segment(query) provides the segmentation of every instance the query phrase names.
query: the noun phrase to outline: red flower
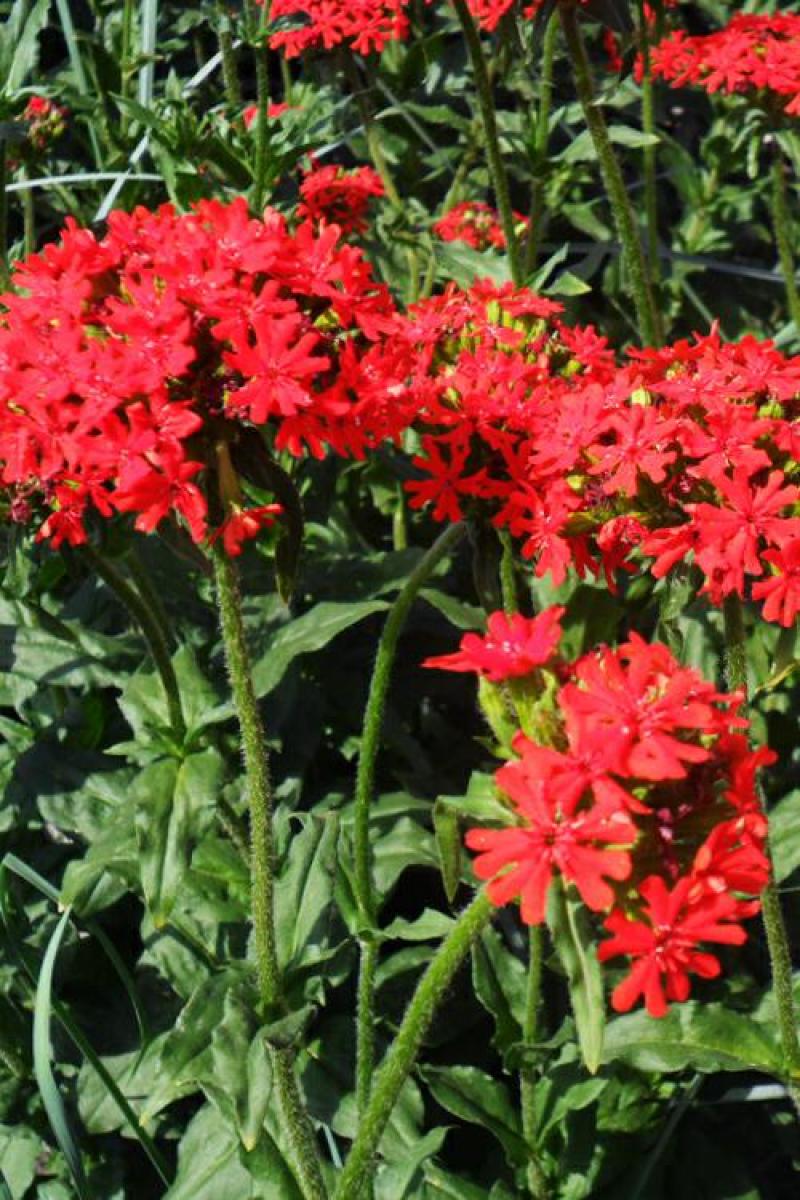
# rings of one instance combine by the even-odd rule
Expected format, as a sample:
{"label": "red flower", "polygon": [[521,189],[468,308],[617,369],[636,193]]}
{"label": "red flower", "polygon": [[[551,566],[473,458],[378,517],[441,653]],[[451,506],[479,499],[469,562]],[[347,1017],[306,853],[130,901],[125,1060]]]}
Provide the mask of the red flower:
{"label": "red flower", "polygon": [[720,973],[721,967],[716,957],[697,948],[702,941],[740,946],[746,939],[745,931],[736,923],[737,903],[730,895],[702,896],[694,903],[690,898],[692,879],[682,879],[671,891],[659,876],[650,876],[639,886],[639,893],[644,902],[642,920],[633,920],[620,910],[615,910],[604,922],[613,937],[599,946],[598,956],[602,962],[624,954],[634,960],[629,976],[615,988],[612,998],[613,1007],[620,1012],[626,1012],[643,996],[650,1016],[661,1017],[668,1011],[668,1001],[686,1001],[690,990],[689,974],[712,979]]}
{"label": "red flower", "polygon": [[459,651],[450,655],[428,658],[422,665],[426,667],[462,672],[476,671],[493,682],[524,676],[550,660],[561,636],[560,619],[564,611],[563,607],[553,607],[530,619],[518,614],[508,616],[501,612],[490,614],[487,623],[488,631],[485,637],[470,633],[463,637]]}
{"label": "red flower", "polygon": [[624,811],[612,804],[598,803],[579,809],[583,789],[550,789],[543,780],[531,781],[522,763],[512,763],[500,769],[496,776],[498,786],[509,795],[524,822],[521,827],[501,830],[472,829],[466,834],[466,845],[479,853],[473,866],[479,879],[491,880],[487,892],[493,903],[500,905],[520,896],[522,921],[537,925],[544,920],[548,890],[555,871],[575,885],[586,905],[599,912],[613,904],[614,894],[606,879],[623,880],[630,874],[631,862],[628,851],[636,838],[636,828]]}

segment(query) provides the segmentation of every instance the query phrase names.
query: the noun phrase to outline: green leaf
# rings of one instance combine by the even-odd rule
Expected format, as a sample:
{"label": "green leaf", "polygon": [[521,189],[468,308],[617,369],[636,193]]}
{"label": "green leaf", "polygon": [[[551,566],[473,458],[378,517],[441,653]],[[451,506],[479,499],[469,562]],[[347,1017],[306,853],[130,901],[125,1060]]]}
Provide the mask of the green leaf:
{"label": "green leaf", "polygon": [[421,1068],[421,1074],[439,1104],[454,1115],[491,1132],[502,1145],[510,1160],[517,1165],[522,1165],[527,1161],[528,1155],[523,1135],[518,1105],[513,1102],[505,1085],[477,1068],[469,1066],[429,1067]]}
{"label": "green leaf", "polygon": [[53,980],[57,955],[70,920],[70,910],[66,909],[58,922],[48,943],[41,967],[36,989],[33,1019],[33,1064],[35,1078],[50,1125],[67,1162],[78,1196],[83,1200],[88,1200],[88,1189],[81,1156],[68,1122],[64,1104],[51,1067],[52,1054],[50,1032]]}
{"label": "green leaf", "polygon": [[778,883],[784,882],[800,865],[800,790],[795,790],[782,799],[769,813],[770,843],[774,863],[775,877]]}
{"label": "green leaf", "polygon": [[437,1166],[429,1163],[425,1168],[426,1187],[423,1193],[424,1200],[489,1200],[489,1193],[483,1188],[479,1187],[460,1176],[444,1170]]}
{"label": "green leaf", "polygon": [[0,1179],[5,1185],[5,1195],[0,1186],[0,1200],[22,1200],[35,1178],[42,1146],[41,1139],[31,1130],[21,1126],[13,1127],[0,1125]]}
{"label": "green leaf", "polygon": [[433,814],[434,833],[445,892],[448,902],[452,904],[461,882],[462,866],[461,835],[459,824],[458,812],[440,801],[434,803]]}
{"label": "green leaf", "polygon": [[481,824],[510,824],[513,818],[509,807],[498,799],[498,793],[493,775],[483,772],[472,772],[466,792],[463,796],[438,796],[436,805],[445,806],[470,822]]}
{"label": "green leaf", "polygon": [[251,1200],[264,1194],[256,1188],[250,1174],[241,1163],[239,1153],[239,1142],[234,1132],[221,1118],[216,1108],[206,1104],[194,1117],[180,1143],[177,1174],[172,1186],[164,1195],[163,1200]]}
{"label": "green leaf", "polygon": [[222,759],[216,750],[210,748],[202,753],[191,755],[181,762],[170,759],[161,760],[145,768],[135,780],[131,796],[135,811],[135,825],[144,894],[156,928],[165,924],[173,908],[190,863],[193,849],[212,822],[215,800],[219,793],[223,771]]}
{"label": "green leaf", "polygon": [[322,815],[304,814],[300,831],[292,837],[287,861],[276,882],[275,893],[275,916],[278,956],[283,969],[288,972],[321,959],[329,945],[330,922],[336,869],[339,826],[337,813]]}
{"label": "green leaf", "polygon": [[257,696],[263,697],[277,687],[290,666],[298,656],[318,651],[326,646],[341,633],[367,617],[386,610],[389,606],[386,601],[372,600],[355,603],[322,602],[298,618],[281,627],[272,639],[268,651],[255,662],[253,669],[253,678]]}
{"label": "green leaf", "polygon": [[642,1070],[665,1072],[682,1071],[689,1067],[701,1072],[755,1070],[780,1077],[782,1073],[781,1056],[774,1029],[763,1028],[750,1018],[728,1010],[717,1004],[705,1004],[691,1001],[673,1006],[665,1017],[656,1019],[641,1011],[615,1018],[607,1026],[604,1053],[604,1062],[619,1060]]}
{"label": "green leaf", "polygon": [[412,1200],[419,1195],[419,1187],[425,1165],[440,1149],[447,1134],[447,1128],[439,1127],[433,1129],[414,1143],[401,1163],[384,1166],[378,1175],[375,1185],[375,1200]]}
{"label": "green leaf", "polygon": [[500,1053],[504,1053],[521,1040],[525,1014],[527,979],[527,972],[522,962],[511,953],[501,936],[489,925],[473,946],[472,969],[472,978],[477,998],[495,1020],[494,1043]]}
{"label": "green leaf", "polygon": [[0,60],[5,68],[6,56],[11,53],[4,79],[0,83],[0,90],[8,95],[14,95],[24,83],[26,77],[37,65],[39,48],[38,37],[47,24],[50,5],[50,0],[37,0],[32,9],[27,13],[27,0],[15,0],[12,10],[0,34],[2,40],[8,39],[8,44]]}
{"label": "green leaf", "polygon": [[212,975],[195,990],[182,1010],[173,1028],[165,1037],[161,1047],[156,1084],[150,1093],[141,1115],[142,1123],[148,1123],[164,1108],[178,1099],[199,1090],[202,1081],[210,1075],[211,1049],[214,1032],[224,1019],[226,997],[231,990],[241,986],[243,971],[230,968]]}
{"label": "green leaf", "polygon": [[595,947],[595,939],[584,904],[571,888],[566,890],[557,880],[551,887],[548,908],[548,923],[556,951],[566,973],[581,1053],[587,1069],[594,1074],[602,1061],[605,1020],[605,1009],[602,974]]}
{"label": "green leaf", "polygon": [[454,923],[452,918],[431,908],[426,908],[419,917],[411,921],[398,917],[381,931],[383,938],[413,941],[438,940],[448,935]]}

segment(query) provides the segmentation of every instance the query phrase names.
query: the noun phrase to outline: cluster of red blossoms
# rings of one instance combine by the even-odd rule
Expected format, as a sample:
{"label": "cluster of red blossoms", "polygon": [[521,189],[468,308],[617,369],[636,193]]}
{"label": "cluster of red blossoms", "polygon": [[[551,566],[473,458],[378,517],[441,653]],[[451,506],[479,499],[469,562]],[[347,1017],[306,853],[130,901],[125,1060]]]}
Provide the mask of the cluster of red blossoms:
{"label": "cluster of red blossoms", "polygon": [[[272,0],[270,16],[276,27],[270,37],[270,46],[282,51],[287,58],[295,57],[310,49],[329,50],[343,43],[362,55],[382,51],[389,42],[406,39],[410,28],[407,12],[410,0]],[[503,17],[515,7],[520,7],[524,16],[532,16],[541,5],[541,0],[519,6],[518,0],[468,0],[468,7],[479,26],[487,32],[493,32]]]}
{"label": "cluster of red blossoms", "polygon": [[[651,1016],[664,1016],[669,1002],[688,998],[691,974],[710,979],[721,973],[719,959],[702,947],[707,943],[738,945],[747,939],[741,921],[759,911],[758,897],[767,884],[766,823],[755,788],[756,772],[775,757],[769,749],[751,750],[744,732],[748,724],[739,714],[742,695],[720,693],[695,670],[680,666],[664,645],[647,643],[636,635],[615,650],[604,645],[570,664],[558,657],[560,607],[530,618],[492,614],[486,636],[466,635],[457,654],[427,660],[427,666],[460,671],[473,670],[495,684],[509,680],[525,725],[511,741],[515,757],[496,772],[495,783],[509,810],[509,827],[470,829],[465,842],[477,855],[473,866],[479,879],[488,880],[488,896],[498,906],[520,898],[522,919],[530,925],[545,921],[549,892],[556,878],[575,890],[589,910],[602,915],[611,938],[599,944],[600,961],[627,956],[631,971],[613,991],[613,1008],[626,1012],[642,997]],[[518,703],[526,691],[534,706]]]}
{"label": "cluster of red blossoms", "polygon": [[569,568],[602,574],[615,589],[618,570],[634,571],[650,558],[653,574],[660,579],[682,562],[693,563],[703,577],[702,591],[717,605],[731,594],[763,601],[765,618],[790,625],[800,609],[800,488],[794,481],[800,448],[800,357],[785,357],[769,342],[746,338],[737,344],[723,344],[716,332],[660,350],[629,351],[627,362],[617,365],[606,344],[591,328],[567,327],[558,317],[559,305],[524,290],[479,283],[466,293],[453,288],[413,309],[396,336],[412,348],[407,386],[421,440],[421,452],[413,461],[424,477],[408,484],[412,507],[430,503],[436,520],[456,520],[479,509],[521,541],[522,555],[536,562],[536,573],[562,583]]}
{"label": "cluster of red blossoms", "polygon": [[376,171],[366,165],[349,170],[337,165],[321,166],[313,162],[311,168],[304,174],[300,187],[301,202],[297,211],[298,217],[317,223],[336,224],[343,234],[363,234],[367,227],[366,217],[371,201],[385,194],[384,185]]}
{"label": "cluster of red blossoms", "polygon": [[78,544],[86,540],[86,513],[134,513],[136,529],[149,532],[168,516],[179,516],[196,543],[206,539],[210,499],[214,523],[231,553],[268,521],[275,506],[248,508],[237,471],[264,487],[242,465],[242,441],[249,439],[248,461],[275,448],[322,456],[327,446],[342,454],[363,454],[366,447],[396,433],[382,393],[374,404],[369,352],[393,320],[394,308],[386,288],[376,283],[360,250],[340,242],[338,227],[315,228],[308,220],[291,231],[283,217],[269,209],[263,220],[251,219],[243,199],[227,205],[208,200],[182,216],[167,205],[154,212],[112,213],[105,238],[70,223],[60,241],[16,266],[10,291],[0,298],[0,476],[14,520],[39,523],[38,537]]}
{"label": "cluster of red blossoms", "polygon": [[676,87],[688,84],[697,85],[712,93],[722,90],[728,93],[758,92],[765,96],[771,93],[779,97],[789,115],[800,115],[800,15],[764,15],[736,14],[723,29],[706,36],[691,36],[681,30],[674,32],[651,50],[653,74],[668,81]]}
{"label": "cluster of red blossoms", "polygon": [[[503,250],[507,244],[497,211],[487,204],[473,201],[465,201],[454,206],[433,225],[433,233],[444,242],[463,242],[477,250],[482,251],[492,248]],[[517,233],[524,233],[528,225],[528,219],[520,214],[514,213]]]}

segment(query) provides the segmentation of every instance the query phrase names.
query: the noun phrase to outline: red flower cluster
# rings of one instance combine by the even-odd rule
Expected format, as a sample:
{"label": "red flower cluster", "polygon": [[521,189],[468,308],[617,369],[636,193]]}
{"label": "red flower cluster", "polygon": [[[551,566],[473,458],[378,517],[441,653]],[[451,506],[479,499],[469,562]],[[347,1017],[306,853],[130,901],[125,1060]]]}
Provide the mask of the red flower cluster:
{"label": "red flower cluster", "polygon": [[765,618],[790,625],[800,609],[800,487],[793,481],[800,442],[800,357],[786,358],[770,344],[749,337],[736,344],[722,344],[717,332],[661,350],[632,351],[626,364],[617,367],[604,341],[591,330],[565,326],[557,317],[558,306],[531,293],[482,283],[465,293],[454,290],[414,308],[401,335],[414,349],[408,384],[422,437],[422,452],[413,462],[428,477],[408,484],[413,506],[431,503],[436,520],[457,520],[478,505],[522,543],[522,555],[536,561],[536,571],[563,583],[568,568],[604,574],[613,589],[618,569],[633,571],[647,557],[657,578],[665,575],[681,560],[692,560],[704,577],[703,591],[715,605],[731,594],[763,601]]}
{"label": "red flower cluster", "polygon": [[[487,204],[473,201],[465,201],[456,205],[434,224],[433,233],[443,241],[448,242],[460,241],[480,251],[492,248],[505,249],[506,241],[497,211]],[[528,225],[528,219],[522,215],[515,213],[516,230],[518,234],[524,232]]]}
{"label": "red flower cluster", "polygon": [[300,186],[301,203],[298,207],[298,217],[317,223],[337,224],[343,234],[362,234],[367,228],[366,213],[372,199],[381,197],[386,193],[379,175],[372,168],[364,166],[349,170],[337,165],[320,166],[313,162],[311,168],[305,173]]}
{"label": "red flower cluster", "polygon": [[[757,897],[767,884],[766,824],[754,786],[757,768],[775,759],[770,750],[751,751],[743,731],[748,724],[739,714],[740,694],[721,694],[695,670],[681,667],[663,645],[649,644],[635,635],[616,650],[603,646],[570,665],[554,657],[561,608],[528,620],[493,614],[485,640],[468,634],[460,653],[425,664],[453,670],[475,669],[491,680],[530,679],[531,699],[539,705],[534,737],[518,731],[512,746],[518,757],[497,770],[495,780],[517,823],[505,829],[470,829],[465,842],[476,853],[475,873],[488,883],[488,896],[499,906],[519,897],[523,921],[537,925],[545,919],[548,893],[556,876],[575,889],[590,911],[603,914],[612,937],[598,948],[601,961],[624,955],[631,960],[631,973],[614,991],[612,1002],[617,1011],[627,1011],[642,995],[652,1016],[664,1015],[668,1001],[688,998],[690,973],[709,979],[720,972],[719,960],[699,947],[704,943],[740,944],[746,937],[740,921],[758,911]],[[545,688],[540,681],[542,671],[551,673],[552,684]]]}
{"label": "red flower cluster", "polygon": [[[355,455],[396,429],[382,389],[376,404],[369,352],[395,313],[387,290],[375,282],[359,250],[339,243],[340,231],[332,224],[317,232],[308,221],[292,232],[279,214],[268,210],[263,220],[251,219],[243,199],[232,203],[202,202],[189,214],[179,215],[172,207],[111,213],[108,234],[101,240],[70,222],[60,242],[19,264],[0,308],[0,482],[10,493],[11,516],[17,520],[43,516],[38,536],[76,544],[86,540],[86,511],[134,513],[136,529],[151,531],[169,515],[181,517],[195,542],[205,539],[209,504],[202,484],[217,472],[221,446],[237,461],[236,446],[244,435],[269,452],[252,427],[259,425],[279,449],[322,456],[326,447]],[[234,549],[269,519],[270,507],[248,510],[235,472],[220,470],[227,546]]]}
{"label": "red flower cluster", "polygon": [[[406,37],[409,27],[405,11],[409,0],[272,0],[270,15],[271,21],[279,26],[270,38],[270,45],[276,49],[281,49],[287,58],[295,57],[309,49],[331,49],[343,42],[362,55],[382,51],[389,42]],[[284,29],[281,22],[285,18],[302,18],[300,23],[291,22]]]}
{"label": "red flower cluster", "polygon": [[791,115],[800,115],[800,15],[756,15],[739,13],[722,29],[707,36],[691,36],[682,30],[675,31],[651,50],[653,74],[668,81],[675,87],[687,84],[697,85],[712,93],[722,90],[728,93],[758,92],[765,96],[773,92],[784,103],[785,111]]}

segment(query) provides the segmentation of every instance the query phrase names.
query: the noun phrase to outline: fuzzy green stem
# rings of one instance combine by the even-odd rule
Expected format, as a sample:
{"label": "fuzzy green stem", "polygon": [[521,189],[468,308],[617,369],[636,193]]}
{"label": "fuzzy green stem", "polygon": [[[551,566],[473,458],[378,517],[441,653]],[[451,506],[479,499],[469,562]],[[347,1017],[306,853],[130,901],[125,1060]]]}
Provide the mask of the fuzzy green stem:
{"label": "fuzzy green stem", "polygon": [[636,310],[640,336],[648,345],[659,346],[662,340],[660,317],[655,304],[646,261],[633,211],[620,165],[613,148],[604,116],[598,104],[594,82],[574,0],[562,0],[559,6],[562,27],[573,67],[576,90],[598,159],[601,173],[622,248],[629,286]]}
{"label": "fuzzy green stem", "polygon": [[530,276],[535,269],[542,237],[542,225],[544,214],[544,173],[548,154],[551,110],[552,106],[554,64],[560,26],[557,12],[554,10],[548,20],[543,37],[539,97],[534,143],[534,176],[529,213],[529,223],[525,251],[525,276]]}
{"label": "fuzzy green stem", "polygon": [[346,76],[351,88],[359,113],[370,157],[384,187],[387,199],[396,208],[402,207],[402,201],[384,153],[379,130],[375,122],[371,104],[366,91],[364,82],[360,76],[357,63],[352,51],[346,47],[342,49],[342,59]]}
{"label": "fuzzy green stem", "polygon": [[432,960],[413,995],[396,1037],[376,1075],[369,1102],[359,1122],[358,1133],[347,1158],[333,1200],[357,1200],[375,1174],[375,1157],[380,1140],[403,1085],[413,1068],[436,1011],[475,940],[492,917],[492,905],[484,893],[479,893],[469,906],[459,917]]}
{"label": "fuzzy green stem", "polygon": [[[520,1070],[521,1107],[522,1128],[529,1155],[527,1174],[528,1189],[533,1200],[547,1200],[550,1194],[546,1176],[538,1157],[536,1145],[537,1116],[536,1111],[536,1094],[537,1074],[533,1067],[526,1065]],[[538,1038],[539,1014],[543,966],[544,939],[542,926],[532,926],[529,931],[529,960],[523,1033],[523,1044],[530,1049]]]}
{"label": "fuzzy green stem", "polygon": [[267,33],[270,4],[265,2],[256,13],[253,0],[248,0],[247,7],[250,26],[256,43],[254,51],[256,80],[257,114],[255,130],[255,152],[254,175],[252,190],[252,208],[260,216],[265,202],[269,144],[269,118],[270,96]]}
{"label": "fuzzy green stem", "polygon": [[797,286],[792,226],[787,189],[785,166],[780,146],[775,145],[771,168],[771,191],[773,230],[775,235],[784,282],[788,309],[796,334],[800,337],[800,296]]}
{"label": "fuzzy green stem", "polygon": [[[120,56],[120,95],[126,100],[129,96],[132,77],[133,40],[135,0],[124,0],[122,12],[122,18]],[[130,122],[124,106],[120,116],[120,131],[124,137]]]}
{"label": "fuzzy green stem", "polygon": [[266,743],[252,679],[250,656],[246,641],[236,568],[222,548],[215,546],[213,553],[218,608],[228,671],[241,734],[251,824],[252,912],[261,1004],[265,1013],[276,1016],[281,994],[274,915],[274,841],[272,823],[273,800]]}
{"label": "fuzzy green stem", "polygon": [[186,730],[179,687],[170,655],[167,637],[157,615],[140,592],[130,584],[111,562],[100,554],[91,544],[87,543],[81,548],[82,554],[97,574],[124,605],[139,626],[146,641],[162,683],[166,698],[170,724],[174,736],[180,744],[184,741]]}
{"label": "fuzzy green stem", "polygon": [[491,84],[479,33],[466,0],[451,0],[461,25],[472,65],[479,108],[483,125],[487,155],[497,205],[503,230],[512,278],[517,285],[521,285],[523,281],[522,267],[507,174],[501,151]]}
{"label": "fuzzy green stem", "polygon": [[[272,822],[273,800],[266,741],[252,678],[251,662],[245,634],[237,573],[233,563],[221,547],[215,546],[212,552],[220,622],[228,671],[241,734],[250,816],[251,903],[262,1016],[274,1018],[281,1014],[283,997],[274,918],[274,835]],[[327,1194],[321,1172],[313,1129],[295,1074],[292,1052],[270,1045],[270,1054],[284,1126],[293,1154],[295,1165],[305,1200],[324,1200]]]}
{"label": "fuzzy green stem", "polygon": [[328,1192],[322,1176],[314,1130],[301,1094],[295,1072],[293,1051],[270,1047],[270,1055],[280,1109],[284,1125],[288,1132],[294,1153],[296,1170],[305,1200],[327,1200]]}
{"label": "fuzzy green stem", "polygon": [[8,253],[8,194],[6,189],[8,181],[8,166],[7,143],[5,139],[0,139],[0,288],[6,289],[10,279]]}
{"label": "fuzzy green stem", "polygon": [[242,104],[242,97],[231,25],[231,19],[225,0],[216,0],[217,32],[217,38],[222,60],[222,69],[224,89],[227,102],[234,115],[238,115]]}
{"label": "fuzzy green stem", "polygon": [[[796,1110],[800,1118],[800,1044],[798,1040],[797,1021],[792,982],[792,963],[788,937],[774,874],[772,855],[768,848],[770,879],[761,897],[761,913],[766,935],[776,1004],[777,1022],[787,1079],[787,1087]],[[726,677],[729,690],[741,689],[747,695],[748,686],[746,637],[741,600],[732,593],[724,601],[724,618],[726,649]]]}
{"label": "fuzzy green stem", "polygon": [[363,1112],[368,1100],[374,1065],[374,979],[377,962],[377,948],[374,942],[377,918],[372,869],[370,834],[370,811],[374,788],[376,760],[380,746],[385,706],[398,640],[418,593],[442,559],[450,553],[464,534],[464,526],[460,524],[449,527],[428,550],[412,572],[390,610],[378,647],[366,705],[355,789],[354,814],[354,889],[359,918],[361,957],[358,993],[356,1043],[356,1094],[359,1113]]}
{"label": "fuzzy green stem", "polygon": [[500,565],[500,580],[504,611],[507,615],[511,616],[518,612],[519,608],[517,594],[513,544],[510,536],[506,530],[499,533],[502,550]]}
{"label": "fuzzy green stem", "polygon": [[[647,252],[651,283],[655,288],[660,280],[660,267],[658,237],[657,158],[657,144],[645,144],[643,148],[643,177],[647,238]],[[655,92],[650,53],[650,35],[644,0],[639,0],[639,35],[642,66],[642,128],[645,135],[652,137],[656,136]]]}

